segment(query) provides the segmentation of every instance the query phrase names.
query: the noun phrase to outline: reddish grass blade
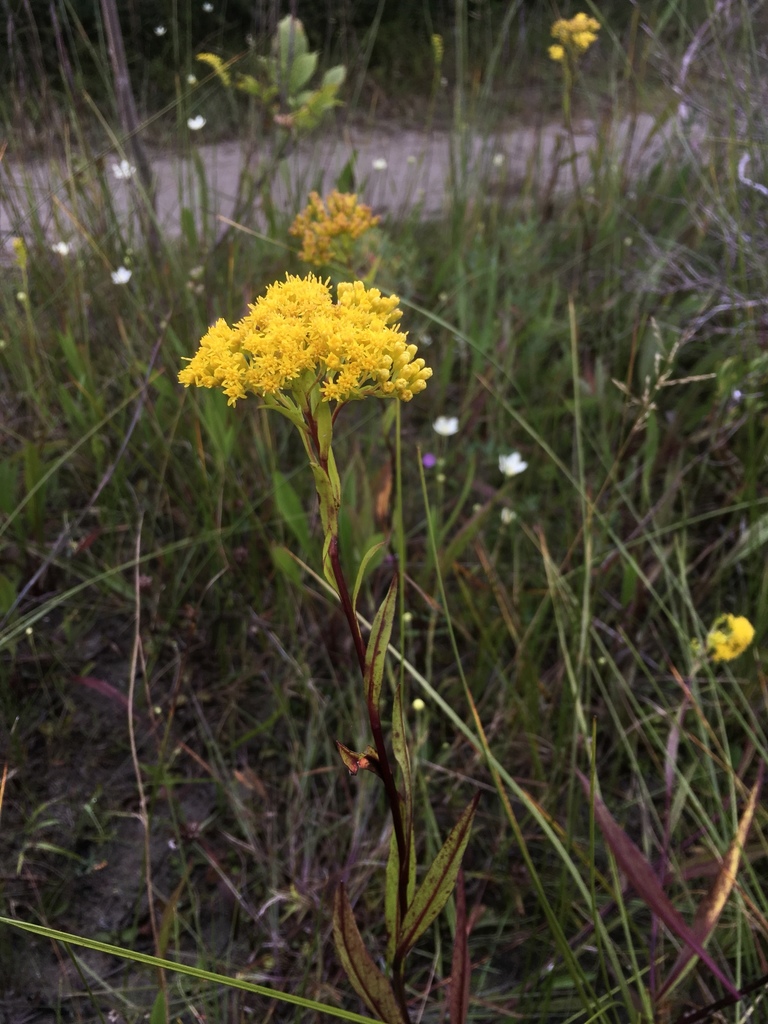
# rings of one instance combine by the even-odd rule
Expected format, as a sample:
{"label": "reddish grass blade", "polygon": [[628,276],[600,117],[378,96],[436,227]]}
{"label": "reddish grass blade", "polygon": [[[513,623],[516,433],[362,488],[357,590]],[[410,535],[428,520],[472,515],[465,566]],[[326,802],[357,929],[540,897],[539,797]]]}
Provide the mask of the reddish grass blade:
{"label": "reddish grass blade", "polygon": [[465,848],[469,839],[473,819],[479,799],[477,792],[449,834],[416,893],[402,923],[396,954],[397,960],[402,960],[441,911],[453,891]]}
{"label": "reddish grass blade", "polygon": [[577,773],[586,794],[594,800],[595,817],[620,869],[626,876],[628,881],[649,908],[665,925],[697,954],[733,997],[739,998],[740,994],[706,951],[697,937],[663,891],[651,866],[643,854],[616,822],[601,799],[594,793],[590,793],[590,782],[581,772]]}
{"label": "reddish grass blade", "polygon": [[456,884],[456,920],[449,999],[449,1024],[466,1024],[469,1003],[471,966],[469,957],[466,901],[463,872],[459,871]]}
{"label": "reddish grass blade", "polygon": [[[706,943],[718,920],[736,880],[740,860],[754,816],[763,779],[763,766],[761,762],[756,782],[747,801],[733,839],[723,859],[718,872],[707,895],[698,906],[691,928],[692,932],[702,945]],[[691,960],[696,956],[695,951],[688,945],[680,953],[668,976],[657,993],[659,998],[671,990],[683,974]]]}
{"label": "reddish grass blade", "polygon": [[371,1012],[387,1024],[407,1024],[399,1007],[389,981],[376,965],[367,950],[357,927],[352,909],[342,883],[337,888],[334,899],[333,928],[336,949],[343,967],[352,986]]}
{"label": "reddish grass blade", "polygon": [[109,683],[104,680],[97,677],[85,676],[73,676],[71,680],[85,687],[93,690],[113,701],[123,709],[127,710],[128,706],[128,701],[126,696]]}

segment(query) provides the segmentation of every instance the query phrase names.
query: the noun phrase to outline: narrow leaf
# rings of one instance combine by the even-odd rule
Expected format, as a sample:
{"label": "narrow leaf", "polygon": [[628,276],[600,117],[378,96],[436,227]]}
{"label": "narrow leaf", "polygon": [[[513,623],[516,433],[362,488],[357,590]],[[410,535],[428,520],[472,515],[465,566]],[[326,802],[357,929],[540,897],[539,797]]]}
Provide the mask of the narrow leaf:
{"label": "narrow leaf", "polygon": [[628,881],[648,907],[669,929],[692,948],[733,997],[740,998],[739,992],[720,969],[680,914],[674,907],[663,890],[651,866],[643,854],[613,818],[605,804],[596,793],[590,793],[590,783],[581,772],[576,772],[587,794],[594,800],[595,817],[620,869],[626,876]]}
{"label": "narrow leaf", "polygon": [[[723,859],[719,870],[706,897],[699,904],[692,924],[691,931],[702,945],[706,944],[719,918],[736,880],[741,855],[744,848],[754,815],[763,777],[763,766],[761,762],[757,779],[743,811],[733,840]],[[694,950],[688,945],[680,953],[674,965],[657,994],[659,999],[672,989],[682,976],[695,956]]]}
{"label": "narrow leaf", "polygon": [[273,492],[277,509],[282,520],[298,542],[303,554],[311,551],[310,533],[305,508],[297,493],[286,476],[276,469],[272,474]]}
{"label": "narrow leaf", "polygon": [[353,911],[342,884],[336,890],[334,901],[333,929],[336,948],[342,965],[352,986],[371,1012],[388,1024],[406,1024],[389,981],[376,965],[365,947],[356,924]]}
{"label": "narrow leaf", "polygon": [[396,955],[401,960],[413,947],[420,937],[439,914],[453,891],[465,848],[469,839],[472,823],[479,799],[477,792],[449,834],[409,906],[402,925]]}
{"label": "narrow leaf", "polygon": [[471,968],[469,956],[465,890],[464,885],[463,872],[459,871],[456,887],[456,918],[449,1001],[449,1024],[465,1024],[468,1012]]}
{"label": "narrow leaf", "polygon": [[400,679],[396,688],[393,704],[392,723],[392,745],[395,758],[402,774],[403,788],[402,814],[404,826],[406,846],[410,849],[407,901],[410,905],[415,889],[415,855],[413,847],[413,792],[411,766],[403,705],[403,683]]}
{"label": "narrow leaf", "polygon": [[352,599],[354,609],[356,609],[359,592],[367,570],[372,559],[382,551],[385,547],[384,541],[379,540],[371,545],[366,552],[359,567],[354,587]]}
{"label": "narrow leaf", "polygon": [[365,681],[367,706],[378,710],[386,655],[392,631],[397,595],[397,576],[394,575],[387,594],[374,619],[366,652],[365,667]]}
{"label": "narrow leaf", "polygon": [[[385,920],[388,938],[386,953],[386,962],[391,965],[394,960],[400,928],[399,875],[399,853],[395,834],[393,829],[390,839],[390,847],[385,876]],[[407,904],[410,905],[415,888],[416,866],[416,854],[413,828],[406,827],[410,852],[407,894]]]}

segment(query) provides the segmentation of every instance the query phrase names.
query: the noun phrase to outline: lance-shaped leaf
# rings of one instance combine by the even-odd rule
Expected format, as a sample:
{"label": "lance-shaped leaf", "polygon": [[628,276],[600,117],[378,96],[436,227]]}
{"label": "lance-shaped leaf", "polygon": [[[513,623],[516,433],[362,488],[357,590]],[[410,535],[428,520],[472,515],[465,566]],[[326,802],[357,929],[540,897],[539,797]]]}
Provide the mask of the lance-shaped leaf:
{"label": "lance-shaped leaf", "polygon": [[457,875],[456,896],[456,921],[452,962],[449,1005],[449,1024],[465,1024],[468,1012],[471,968],[469,955],[465,889],[462,871]]}
{"label": "lance-shaped leaf", "polygon": [[663,890],[648,860],[613,818],[604,803],[596,793],[590,793],[590,781],[580,772],[576,772],[587,795],[593,799],[595,817],[620,869],[626,876],[628,881],[648,907],[664,924],[697,954],[733,997],[740,998],[739,992],[723,973],[679,912],[674,907]]}
{"label": "lance-shaped leaf", "polygon": [[[740,859],[752,823],[763,778],[763,766],[761,762],[757,779],[745,806],[733,840],[723,859],[719,870],[707,895],[699,904],[691,928],[692,932],[702,945],[706,944],[716,924],[735,883]],[[684,974],[696,954],[691,947],[687,946],[680,953],[668,976],[657,994],[659,999],[672,990]]]}
{"label": "lance-shaped leaf", "polygon": [[397,960],[402,960],[441,911],[453,891],[465,848],[469,839],[472,823],[479,799],[479,792],[473,798],[446,839],[409,906],[401,926],[396,953]]}
{"label": "lance-shaped leaf", "polygon": [[361,562],[357,575],[353,591],[352,600],[353,608],[357,609],[357,601],[360,589],[365,577],[365,575],[371,561],[384,550],[385,546],[384,541],[379,540],[373,542],[366,552]]}
{"label": "lance-shaped leaf", "polygon": [[[399,853],[394,829],[390,838],[390,848],[386,868],[385,903],[385,920],[388,937],[386,955],[387,963],[391,965],[395,955],[400,928],[399,872],[400,866]],[[407,904],[411,903],[415,889],[416,871],[416,857],[413,827],[407,831],[410,850],[408,867]]]}
{"label": "lance-shaped leaf", "polygon": [[367,706],[378,711],[386,655],[392,631],[397,595],[397,576],[394,576],[386,596],[375,617],[366,651],[365,666],[365,682]]}
{"label": "lance-shaped leaf", "polygon": [[[403,798],[400,805],[406,846],[409,851],[406,896],[406,906],[411,904],[415,890],[416,864],[413,823],[413,793],[411,768],[403,704],[403,685],[400,679],[395,692],[392,719],[392,745],[396,760],[401,770],[403,783]],[[393,832],[386,872],[386,885],[385,914],[388,938],[387,949],[387,963],[393,962],[400,929],[400,905],[399,894],[400,866],[399,853]]]}
{"label": "lance-shaped leaf", "polygon": [[342,965],[353,987],[370,1011],[387,1024],[406,1024],[389,981],[373,961],[364,944],[356,924],[353,912],[342,883],[337,888],[334,900],[333,931],[336,948]]}

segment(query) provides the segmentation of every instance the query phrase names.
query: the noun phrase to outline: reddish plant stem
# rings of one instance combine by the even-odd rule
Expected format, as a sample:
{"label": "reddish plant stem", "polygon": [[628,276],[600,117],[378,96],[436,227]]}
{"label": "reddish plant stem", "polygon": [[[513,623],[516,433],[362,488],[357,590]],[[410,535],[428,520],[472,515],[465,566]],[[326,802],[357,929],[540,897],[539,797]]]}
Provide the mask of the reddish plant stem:
{"label": "reddish plant stem", "polygon": [[[400,799],[390,765],[381,725],[379,710],[366,695],[368,715],[384,784],[392,816],[399,858],[398,894],[401,920],[405,917],[407,907],[408,855],[400,805]],[[329,554],[343,610],[353,636],[363,678],[366,683],[366,670],[365,647],[341,565],[338,547],[338,538],[333,536],[330,543]]]}
{"label": "reddish plant stem", "polygon": [[[390,809],[398,854],[398,905],[400,922],[404,920],[407,910],[407,895],[410,851],[407,845],[399,795],[387,752],[378,707],[369,697],[366,673],[366,648],[341,564],[337,533],[333,531],[329,545],[329,556],[342,608],[353,638],[356,653],[366,691],[366,704],[381,775]],[[410,1020],[405,991],[402,958],[397,958],[393,966],[393,989],[406,1021]],[[305,410],[305,419],[309,427],[313,445],[320,466],[327,474],[328,460],[320,455],[316,421],[309,412]]]}

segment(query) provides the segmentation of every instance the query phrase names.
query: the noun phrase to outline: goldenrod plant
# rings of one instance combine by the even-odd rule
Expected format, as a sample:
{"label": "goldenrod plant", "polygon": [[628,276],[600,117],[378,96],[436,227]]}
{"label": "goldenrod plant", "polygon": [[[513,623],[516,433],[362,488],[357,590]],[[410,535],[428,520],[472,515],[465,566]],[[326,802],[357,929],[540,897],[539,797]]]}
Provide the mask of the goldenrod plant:
{"label": "goldenrod plant", "polygon": [[335,189],[323,199],[316,191],[310,193],[308,206],[297,215],[288,232],[301,240],[300,259],[309,264],[321,268],[336,264],[352,271],[357,253],[355,243],[379,224],[380,217],[374,215],[370,207],[360,201],[355,193],[343,193]]}
{"label": "goldenrod plant", "polygon": [[[355,607],[366,564],[382,543],[374,543],[363,559],[353,589],[349,587],[339,552],[339,518],[342,502],[341,482],[333,447],[333,427],[346,404],[371,398],[409,401],[425,389],[432,372],[400,327],[399,300],[359,281],[339,283],[335,303],[328,284],[310,274],[305,279],[291,276],[270,286],[234,327],[219,319],[201,340],[199,349],[178,376],[183,385],[222,389],[230,406],[252,394],[289,420],[298,430],[314,478],[324,538],[322,563],[325,577],[337,595],[353,641],[373,743],[359,753],[337,739],[337,749],[350,775],[369,770],[382,781],[392,820],[392,840],[386,876],[385,918],[388,934],[386,957],[390,977],[382,972],[360,935],[344,886],[339,884],[334,899],[333,931],[339,957],[352,985],[371,1011],[388,1024],[406,1024],[410,1020],[404,974],[405,959],[453,893],[478,800],[476,794],[448,836],[417,889],[412,782],[403,708],[402,678],[395,693],[392,711],[392,761],[382,725],[382,689],[403,567],[396,573],[375,618],[366,644]],[[461,958],[463,977],[453,979],[468,991],[468,960]],[[457,932],[456,941],[460,949],[466,938]],[[400,785],[395,779],[395,763],[400,767]],[[371,217],[362,215],[366,227]]]}

